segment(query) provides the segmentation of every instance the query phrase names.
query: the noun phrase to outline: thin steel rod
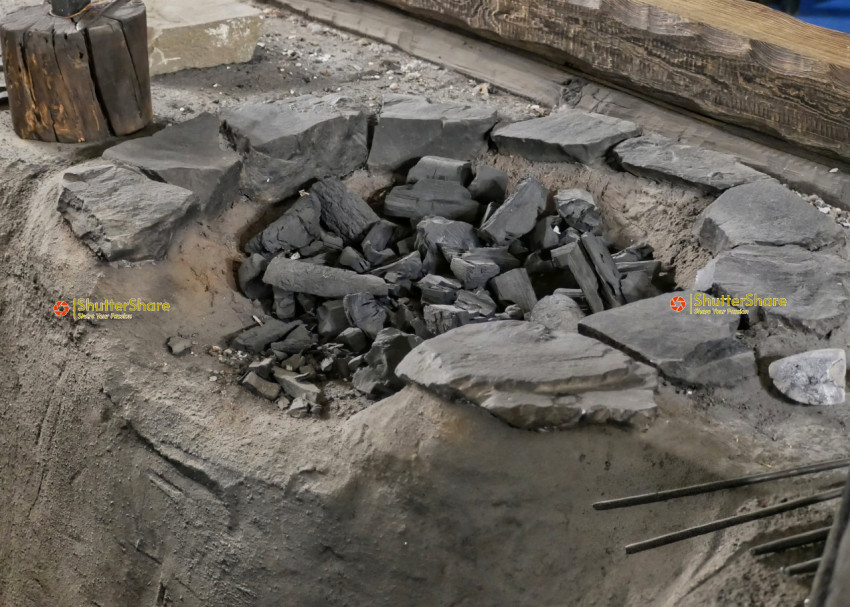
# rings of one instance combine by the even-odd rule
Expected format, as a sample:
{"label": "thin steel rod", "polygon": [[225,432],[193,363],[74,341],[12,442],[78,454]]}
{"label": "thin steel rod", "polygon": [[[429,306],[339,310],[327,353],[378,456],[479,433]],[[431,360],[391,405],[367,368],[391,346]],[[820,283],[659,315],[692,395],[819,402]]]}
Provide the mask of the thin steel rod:
{"label": "thin steel rod", "polygon": [[727,489],[736,488],[776,480],[826,471],[850,466],[850,458],[821,462],[778,471],[694,485],[681,488],[597,502],[593,504],[595,510],[606,510],[640,505]]}
{"label": "thin steel rod", "polygon": [[833,490],[793,500],[747,513],[733,516],[660,536],[647,540],[627,545],[626,554],[632,554],[684,540],[752,521],[757,520],[841,497],[844,489]]}
{"label": "thin steel rod", "polygon": [[783,570],[788,576],[801,575],[815,573],[820,565],[822,558],[817,558],[787,566]]}
{"label": "thin steel rod", "polygon": [[773,553],[782,551],[797,547],[815,543],[826,540],[828,536],[831,526],[825,527],[768,542],[755,546],[750,551],[752,555],[759,555]]}

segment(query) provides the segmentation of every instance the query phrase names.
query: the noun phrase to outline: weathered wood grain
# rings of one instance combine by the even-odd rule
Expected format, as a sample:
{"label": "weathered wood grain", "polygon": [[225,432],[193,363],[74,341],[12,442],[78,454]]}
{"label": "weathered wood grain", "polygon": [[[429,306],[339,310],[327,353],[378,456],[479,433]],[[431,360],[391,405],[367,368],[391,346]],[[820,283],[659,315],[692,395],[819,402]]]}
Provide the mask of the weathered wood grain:
{"label": "weathered wood grain", "polygon": [[850,159],[850,36],[804,23],[760,5],[736,0],[411,0],[379,0],[386,4],[475,32],[479,35],[530,51],[664,101],[728,122],[763,132],[833,156]]}

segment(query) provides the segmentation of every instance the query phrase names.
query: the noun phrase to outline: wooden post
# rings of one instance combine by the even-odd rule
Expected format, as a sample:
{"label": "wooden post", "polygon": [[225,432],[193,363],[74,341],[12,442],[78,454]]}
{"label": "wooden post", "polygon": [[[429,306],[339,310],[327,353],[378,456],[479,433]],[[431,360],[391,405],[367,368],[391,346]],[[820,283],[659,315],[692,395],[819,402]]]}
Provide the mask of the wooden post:
{"label": "wooden post", "polygon": [[53,15],[49,4],[25,8],[10,14],[0,24],[0,43],[4,57],[7,87],[14,129],[20,138],[67,143],[94,142],[139,131],[153,122],[147,49],[146,11],[142,0],[117,0],[93,5],[77,17],[67,18]]}

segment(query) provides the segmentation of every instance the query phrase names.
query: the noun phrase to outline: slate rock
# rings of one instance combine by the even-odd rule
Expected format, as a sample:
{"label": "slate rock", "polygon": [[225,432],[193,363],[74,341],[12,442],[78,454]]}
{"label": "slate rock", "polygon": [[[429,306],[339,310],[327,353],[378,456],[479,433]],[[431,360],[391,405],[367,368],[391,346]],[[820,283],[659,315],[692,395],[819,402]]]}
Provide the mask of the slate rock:
{"label": "slate rock", "polygon": [[393,188],[386,197],[384,205],[384,214],[390,217],[410,219],[415,222],[430,216],[436,216],[474,222],[480,210],[480,205],[472,199],[468,190],[457,182],[429,179],[422,179],[411,185],[404,185]]}
{"label": "slate rock", "polygon": [[476,169],[475,176],[468,188],[473,198],[479,202],[484,204],[495,203],[502,203],[505,198],[509,180],[509,176],[504,172],[488,166],[484,165]]}
{"label": "slate rock", "polygon": [[343,331],[337,336],[336,341],[352,352],[358,354],[366,350],[369,346],[369,340],[366,335],[361,329],[354,327],[349,327]]}
{"label": "slate rock", "polygon": [[320,224],[321,211],[319,202],[315,197],[308,195],[299,198],[276,220],[269,225],[247,243],[245,249],[248,253],[255,254],[274,255],[280,253],[290,254],[309,246],[322,236],[322,232]]}
{"label": "slate rock", "polygon": [[353,386],[364,393],[377,396],[390,394],[403,388],[404,384],[395,373],[396,367],[411,350],[423,341],[417,336],[405,333],[393,328],[386,328],[379,333],[369,351],[364,357],[363,361],[366,365],[358,369],[353,378]]}
{"label": "slate rock", "polygon": [[498,120],[495,110],[449,103],[431,103],[425,98],[400,95],[385,96],[376,128],[368,161],[369,168],[395,170],[416,159],[429,155],[466,160],[474,158],[487,149],[487,135]]}
{"label": "slate rock", "polygon": [[452,259],[450,265],[451,272],[461,283],[464,289],[475,289],[486,286],[490,279],[499,275],[501,271],[498,265],[491,261],[481,261],[465,259],[461,256]]}
{"label": "slate rock", "polygon": [[334,178],[318,180],[310,189],[310,195],[318,201],[321,211],[321,221],[329,229],[342,237],[344,244],[359,243],[371,227],[381,219],[370,206],[361,198],[355,194],[350,192],[342,182]]}
{"label": "slate rock", "polygon": [[359,274],[347,270],[315,265],[279,256],[271,261],[263,277],[263,281],[282,290],[328,298],[340,298],[353,293],[368,293],[378,296],[386,296],[388,292],[386,282],[377,276]]}
{"label": "slate rock", "polygon": [[317,338],[302,323],[289,332],[282,341],[278,341],[272,342],[269,346],[275,353],[294,354],[303,352],[317,344]]}
{"label": "slate rock", "polygon": [[58,209],[74,234],[99,256],[109,261],[137,261],[164,258],[176,232],[197,208],[197,198],[190,190],[151,180],[133,170],[109,164],[70,169],[64,173],[58,200]]}
{"label": "slate rock", "polygon": [[421,297],[422,303],[429,304],[453,304],[457,296],[457,292],[462,288],[462,284],[456,280],[433,274],[429,274],[418,281],[417,285],[421,292]]}
{"label": "slate rock", "polygon": [[602,158],[611,147],[627,139],[641,134],[641,129],[634,123],[607,116],[571,109],[563,109],[546,117],[533,119],[497,127],[491,135],[501,154],[517,155],[533,161],[554,162],[572,160],[587,164]]}
{"label": "slate rock", "polygon": [[423,270],[427,273],[433,273],[448,265],[443,254],[444,250],[451,251],[450,257],[455,254],[461,254],[480,246],[480,242],[474,232],[473,226],[468,223],[450,220],[438,217],[430,217],[424,219],[417,224],[416,233],[416,247],[422,256]]}
{"label": "slate rock", "polygon": [[281,391],[280,385],[262,378],[257,374],[253,372],[249,372],[241,382],[244,387],[254,394],[262,398],[272,401],[276,400],[279,396]]}
{"label": "slate rock", "polygon": [[341,332],[350,327],[346,314],[343,301],[339,300],[331,300],[323,303],[317,309],[317,329],[321,337],[326,338],[336,338]]}
{"label": "slate rock", "polygon": [[468,311],[473,319],[478,318],[490,318],[496,312],[497,306],[495,302],[486,290],[482,289],[477,289],[476,291],[462,290],[458,292],[454,304],[458,308]]}
{"label": "slate rock", "polygon": [[232,345],[236,349],[245,351],[254,354],[262,353],[270,344],[283,338],[296,328],[303,325],[299,322],[285,322],[271,318],[266,318],[263,324],[249,328],[240,333],[233,341]]}
{"label": "slate rock", "polygon": [[668,181],[698,188],[708,194],[717,194],[732,187],[759,181],[772,180],[769,176],[741,163],[734,156],[699,147],[682,144],[664,137],[653,135],[630,139],[616,146],[612,152],[615,159],[625,170],[637,176],[650,179]]}
{"label": "slate rock", "polygon": [[171,354],[175,356],[180,356],[188,352],[191,352],[192,343],[190,340],[177,336],[172,336],[167,341],[167,346]]}
{"label": "slate rock", "polygon": [[309,95],[267,104],[248,104],[222,112],[223,132],[243,158],[242,187],[245,194],[255,200],[269,203],[279,201],[295,194],[306,184],[316,178],[343,176],[362,166],[366,160],[368,152],[368,117],[365,111],[342,96],[334,95],[319,98]]}
{"label": "slate rock", "polygon": [[435,156],[425,156],[418,161],[408,173],[406,181],[409,184],[414,184],[422,180],[438,180],[454,182],[466,187],[472,178],[471,162]]}
{"label": "slate rock", "polygon": [[268,298],[271,294],[271,288],[262,281],[262,277],[269,263],[267,259],[260,254],[254,254],[240,264],[237,274],[237,278],[240,289],[245,296],[252,300]]}
{"label": "slate rock", "polygon": [[481,235],[489,242],[496,245],[505,245],[523,236],[534,229],[539,215],[545,211],[548,197],[548,188],[532,177],[527,177],[519,182],[510,196],[482,225],[480,231]]}
{"label": "slate rock", "polygon": [[671,307],[671,298],[681,295],[687,303],[694,292],[674,292],[590,315],[579,322],[579,332],[610,344],[643,362],[653,365],[668,378],[695,385],[733,385],[755,375],[756,371],[754,353],[750,350],[743,351],[733,343],[741,320],[738,314],[689,314],[690,308],[676,312]]}
{"label": "slate rock", "polygon": [[821,213],[792,191],[777,183],[767,181],[738,186],[726,191],[704,210],[694,227],[694,231],[703,246],[715,254],[738,246],[751,244],[780,246],[796,245],[812,250],[844,245],[844,235],[842,230],[834,220]]}
{"label": "slate rock", "polygon": [[428,330],[431,335],[438,335],[446,332],[452,329],[468,324],[471,320],[471,316],[468,310],[454,305],[446,305],[435,304],[424,306],[423,311],[424,319]]}
{"label": "slate rock", "polygon": [[567,225],[582,233],[589,232],[600,233],[602,226],[601,212],[590,193],[581,189],[566,189],[557,191],[554,197],[554,202],[557,212],[565,221]]}
{"label": "slate rock", "polygon": [[196,196],[201,212],[208,217],[215,216],[238,197],[241,162],[239,155],[220,143],[220,120],[212,114],[204,113],[197,117],[168,127],[151,136],[126,141],[107,150],[103,155],[104,159],[131,166],[160,181],[192,191]]}
{"label": "slate rock", "polygon": [[801,353],[774,361],[770,364],[768,372],[776,389],[789,398],[799,403],[810,405],[836,405],[845,403],[846,354],[844,349],[822,349]]}
{"label": "slate rock", "polygon": [[448,399],[463,399],[482,406],[511,425],[527,429],[572,427],[581,421],[600,423],[611,421],[644,427],[654,418],[656,410],[653,394],[657,382],[656,371],[597,341],[574,333],[553,332],[542,325],[520,321],[498,321],[463,326],[426,341],[414,349],[395,370],[399,377]]}
{"label": "slate rock", "polygon": [[530,322],[541,324],[552,331],[578,332],[578,322],[585,316],[579,305],[571,298],[565,295],[553,294],[539,300],[532,310],[528,318]]}
{"label": "slate rock", "polygon": [[[742,307],[749,310],[752,322],[762,319],[770,326],[781,326],[800,331],[807,331],[823,336],[844,324],[850,312],[850,302],[845,284],[850,277],[850,271],[845,260],[831,253],[814,252],[795,246],[774,247],[770,246],[744,245],[721,253],[704,268],[698,272],[694,288],[703,291],[711,291],[714,295],[744,298],[750,293],[763,301],[742,302]],[[785,306],[763,305],[766,298],[786,298]]]}
{"label": "slate rock", "polygon": [[507,272],[492,279],[491,284],[494,292],[498,300],[502,302],[507,302],[516,304],[524,312],[529,312],[533,309],[537,302],[537,298],[527,272],[524,268],[518,268]]}
{"label": "slate rock", "polygon": [[362,330],[369,338],[374,339],[387,323],[388,315],[386,309],[378,303],[374,296],[367,293],[358,293],[345,296],[343,300],[345,313],[350,324]]}

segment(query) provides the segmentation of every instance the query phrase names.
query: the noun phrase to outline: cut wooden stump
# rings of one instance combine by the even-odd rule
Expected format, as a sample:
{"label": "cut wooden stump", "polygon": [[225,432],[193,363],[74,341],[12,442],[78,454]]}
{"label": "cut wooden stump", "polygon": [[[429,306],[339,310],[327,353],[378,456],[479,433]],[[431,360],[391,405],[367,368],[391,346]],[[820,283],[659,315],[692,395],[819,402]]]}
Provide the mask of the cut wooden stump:
{"label": "cut wooden stump", "polygon": [[49,5],[28,7],[10,14],[0,24],[0,42],[5,62],[5,75],[14,130],[21,138],[64,143],[95,142],[114,136],[129,135],[153,123],[147,50],[146,10],[142,0],[118,0],[108,4],[94,5],[77,18],[58,17],[51,14]]}

